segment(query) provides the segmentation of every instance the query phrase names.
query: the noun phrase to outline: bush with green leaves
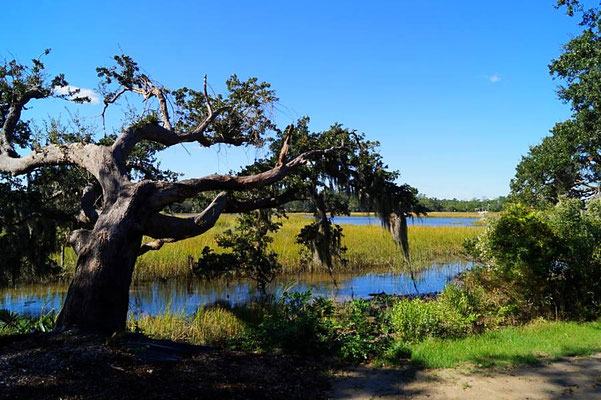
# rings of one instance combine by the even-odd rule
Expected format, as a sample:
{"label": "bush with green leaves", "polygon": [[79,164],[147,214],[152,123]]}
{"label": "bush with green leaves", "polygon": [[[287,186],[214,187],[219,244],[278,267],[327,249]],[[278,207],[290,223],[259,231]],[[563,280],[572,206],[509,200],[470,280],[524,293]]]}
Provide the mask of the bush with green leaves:
{"label": "bush with green leaves", "polygon": [[431,337],[445,338],[450,337],[461,337],[467,334],[476,332],[480,314],[473,298],[469,293],[450,284],[441,295],[435,299],[401,299],[395,302],[387,313],[387,323],[395,340],[405,343],[416,343]]}
{"label": "bush with green leaves", "polygon": [[427,301],[417,298],[415,299],[403,299],[394,304],[388,314],[390,328],[396,339],[402,342],[418,342],[430,337],[443,335],[445,330],[444,323],[444,315],[440,306],[436,301]]}
{"label": "bush with green leaves", "polygon": [[486,230],[470,250],[484,267],[480,275],[488,274],[487,280],[500,282],[505,285],[508,296],[507,306],[515,306],[528,317],[543,316],[590,318],[597,316],[601,299],[601,199],[590,200],[583,209],[581,201],[574,199],[562,199],[557,205],[542,212],[520,204],[510,205]]}
{"label": "bush with green leaves", "polygon": [[363,362],[375,358],[384,352],[388,345],[390,338],[383,323],[385,314],[382,303],[360,299],[341,304],[325,298],[313,298],[310,291],[302,293],[284,293],[282,297],[273,304],[263,303],[262,318],[258,323],[249,325],[245,333],[231,340],[231,344],[236,348],[251,350],[271,351],[277,349],[290,354],[321,356],[328,356],[351,362]]}
{"label": "bush with green leaves", "polygon": [[515,325],[521,322],[519,318],[520,310],[527,308],[524,303],[517,303],[514,295],[515,289],[501,277],[484,268],[477,267],[472,270],[463,274],[450,284],[446,286],[444,291],[440,294],[437,300],[446,311],[447,324],[455,336],[482,333],[489,330],[493,330],[506,325]]}
{"label": "bush with green leaves", "polygon": [[25,315],[20,315],[5,309],[0,309],[0,335],[26,334],[36,332],[48,332],[54,329],[56,317],[53,312],[41,315],[38,317],[32,317]]}
{"label": "bush with green leaves", "polygon": [[334,301],[323,298],[312,299],[311,292],[297,293],[289,293],[285,292],[280,299],[265,311],[262,321],[248,330],[240,337],[235,339],[234,344],[248,350],[272,350],[278,348],[287,353],[306,355],[311,354],[329,354],[333,352],[335,340],[336,324],[334,317],[335,311]]}
{"label": "bush with green leaves", "polygon": [[364,362],[380,355],[385,351],[391,339],[388,333],[388,328],[385,324],[385,320],[386,310],[389,306],[390,301],[387,299],[374,299],[370,301],[362,299],[355,299],[345,304],[339,308],[336,316],[337,322],[337,332],[336,336],[337,346],[337,356],[341,359],[348,361],[359,362]]}

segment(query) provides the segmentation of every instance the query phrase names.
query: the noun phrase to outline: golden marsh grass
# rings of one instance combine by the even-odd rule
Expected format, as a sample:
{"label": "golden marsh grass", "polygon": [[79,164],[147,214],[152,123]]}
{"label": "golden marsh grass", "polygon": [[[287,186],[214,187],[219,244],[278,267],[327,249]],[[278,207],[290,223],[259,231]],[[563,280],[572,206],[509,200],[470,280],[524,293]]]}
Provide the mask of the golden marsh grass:
{"label": "golden marsh grass", "polygon": [[[210,246],[217,249],[215,238],[226,229],[235,227],[235,215],[223,215],[214,228],[200,236],[171,244],[166,244],[160,250],[148,252],[138,259],[134,276],[134,280],[143,281],[186,277],[190,275],[189,258],[196,259],[200,254],[204,246]],[[400,251],[394,243],[387,231],[377,225],[345,225],[343,227],[343,245],[347,247],[348,270],[357,270],[376,267],[378,268],[401,269],[405,267]],[[410,226],[409,237],[412,263],[417,267],[425,266],[434,261],[451,261],[463,258],[463,242],[478,235],[482,228],[476,227],[446,226]],[[285,273],[299,272],[301,268],[299,251],[301,247],[295,243],[295,239],[301,228],[311,221],[303,214],[293,214],[284,220],[282,228],[274,236],[273,249],[277,252]],[[75,261],[75,254],[69,248],[66,255],[67,278],[72,272]]]}

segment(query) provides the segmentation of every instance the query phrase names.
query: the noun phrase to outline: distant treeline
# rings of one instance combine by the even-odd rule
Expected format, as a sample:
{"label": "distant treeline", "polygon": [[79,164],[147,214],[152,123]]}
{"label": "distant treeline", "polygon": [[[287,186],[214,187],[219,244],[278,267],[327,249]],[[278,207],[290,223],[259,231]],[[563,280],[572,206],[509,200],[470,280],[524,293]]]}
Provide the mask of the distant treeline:
{"label": "distant treeline", "polygon": [[460,200],[455,198],[451,199],[446,199],[430,198],[423,195],[418,196],[420,202],[430,211],[441,212],[456,212],[490,211],[495,212],[501,211],[505,202],[507,201],[507,197],[503,196],[493,199],[482,199]]}
{"label": "distant treeline", "polygon": [[[418,195],[419,201],[431,212],[464,212],[487,211],[496,212],[501,211],[508,197],[503,196],[493,199],[475,199],[467,200],[431,198],[423,195]],[[173,204],[171,207],[171,212],[178,213],[193,213],[202,211],[208,203],[208,200],[202,201],[196,200],[187,200],[183,203]],[[309,201],[295,201],[285,205],[284,209],[288,212],[297,212],[312,213],[315,209]],[[367,212],[372,210],[363,209],[357,200],[351,197],[348,201],[350,212]]]}
{"label": "distant treeline", "polygon": [[[211,199],[210,196],[206,198],[201,197],[193,199],[188,199],[181,203],[173,203],[167,211],[174,213],[195,213],[200,212],[210,203]],[[315,208],[310,201],[305,201],[299,200],[290,202],[284,205],[283,208],[286,212],[297,213],[314,213]],[[366,212],[371,211],[362,207],[357,199],[351,196],[346,196],[343,194],[339,194],[340,197],[344,198],[344,201],[348,201],[348,208],[350,212]]]}

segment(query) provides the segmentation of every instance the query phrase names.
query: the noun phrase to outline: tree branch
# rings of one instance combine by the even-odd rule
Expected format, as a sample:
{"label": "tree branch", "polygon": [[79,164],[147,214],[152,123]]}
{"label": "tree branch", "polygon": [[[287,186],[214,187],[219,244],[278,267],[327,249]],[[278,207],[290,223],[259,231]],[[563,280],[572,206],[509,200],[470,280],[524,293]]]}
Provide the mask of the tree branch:
{"label": "tree branch", "polygon": [[208,95],[207,84],[207,76],[205,73],[203,80],[203,92],[205,97],[206,107],[207,105],[208,116],[213,115],[213,110],[210,99]]}
{"label": "tree branch", "polygon": [[226,193],[220,193],[203,212],[195,216],[184,218],[176,217],[163,214],[154,214],[146,223],[144,229],[144,234],[157,240],[143,245],[140,250],[140,255],[151,250],[158,250],[163,244],[180,240],[200,235],[213,227],[226,206],[227,201],[227,197]]}
{"label": "tree branch", "polygon": [[149,242],[146,243],[141,246],[138,253],[138,257],[144,254],[149,251],[156,251],[160,250],[163,246],[164,244],[169,243],[175,242],[175,240],[167,238],[165,239],[159,239]]}
{"label": "tree branch", "polygon": [[62,145],[50,145],[34,150],[24,157],[12,157],[4,153],[0,153],[0,171],[14,176],[26,174],[37,168],[48,166],[63,165],[76,165],[88,171],[101,185],[105,204],[115,201],[121,188],[129,181],[125,169],[118,166],[109,147],[88,143],[71,143]]}
{"label": "tree branch", "polygon": [[125,88],[123,88],[117,92],[115,94],[112,98],[108,99],[105,96],[104,102],[104,106],[102,111],[101,116],[103,122],[103,126],[104,128],[105,116],[106,111],[111,103],[112,104],[113,104],[117,101],[120,96],[127,92],[127,88],[123,87]]}
{"label": "tree branch", "polygon": [[220,108],[207,116],[193,131],[187,133],[179,132],[172,130],[169,124],[169,128],[155,124],[149,124],[139,127],[134,127],[129,129],[122,133],[112,146],[113,153],[117,159],[124,163],[127,157],[137,143],[143,140],[147,140],[162,144],[166,146],[171,146],[182,143],[197,142],[206,147],[210,146],[216,143],[239,144],[236,140],[227,141],[229,139],[215,140],[206,137],[204,133],[217,116],[223,112],[226,108]]}
{"label": "tree branch", "polygon": [[[339,151],[347,148],[340,146],[331,148],[324,150],[314,150],[303,153],[283,165],[277,165],[270,170],[249,176],[211,175],[202,178],[190,179],[177,182],[156,182],[157,192],[149,201],[151,207],[158,210],[170,204],[182,201],[204,191],[221,190],[234,191],[254,189],[264,187],[282,179],[291,171],[300,166],[305,164],[314,159]],[[284,158],[286,154],[281,152],[280,159]]]}
{"label": "tree branch", "polygon": [[148,87],[147,91],[142,93],[145,99],[153,96],[156,97],[159,103],[159,108],[162,121],[164,126],[167,130],[171,130],[172,126],[170,122],[167,101],[162,89],[152,83],[148,77],[143,76],[145,83]]}
{"label": "tree branch", "polygon": [[3,152],[0,155],[0,171],[11,174],[14,176],[24,174],[30,172],[34,169],[40,167],[54,165],[63,165],[70,164],[79,166],[87,170],[97,177],[101,168],[100,164],[103,160],[99,160],[95,157],[100,151],[101,147],[93,144],[73,143],[62,145],[49,145],[33,151],[24,157],[15,157]]}
{"label": "tree branch", "polygon": [[287,129],[285,138],[278,158],[278,162],[276,164],[277,167],[281,167],[284,164],[285,158],[289,150],[289,144],[293,130],[294,126],[293,125],[289,125]]}
{"label": "tree branch", "polygon": [[281,195],[244,201],[240,201],[227,196],[225,192],[220,193],[206,209],[202,213],[192,217],[183,218],[161,214],[157,214],[150,218],[145,226],[144,235],[157,239],[141,246],[139,256],[149,251],[159,250],[165,243],[171,243],[200,235],[213,227],[222,213],[240,213],[260,209],[276,207],[287,203],[291,201],[301,199],[295,191],[290,190]]}
{"label": "tree branch", "polygon": [[95,205],[100,196],[101,196],[100,189],[97,184],[92,183],[85,188],[81,199],[81,203],[82,209],[81,214],[77,216],[78,221],[85,223],[95,223],[97,220],[99,215]]}
{"label": "tree branch", "polygon": [[73,231],[69,234],[68,241],[72,248],[74,249],[75,253],[79,255],[84,247],[88,245],[91,231],[87,229],[79,229]]}
{"label": "tree branch", "polygon": [[139,127],[132,128],[123,132],[113,145],[113,150],[118,159],[124,161],[132,150],[135,144],[143,140],[150,140],[168,146],[189,142],[197,142],[206,147],[210,146],[217,143],[222,143],[238,145],[242,143],[237,138],[228,138],[212,139],[205,136],[204,133],[213,121],[226,110],[226,107],[222,107],[216,110],[212,107],[207,88],[207,77],[205,74],[203,88],[207,110],[207,115],[202,122],[200,122],[196,128],[189,132],[179,132],[175,131],[170,123],[167,100],[164,91],[153,83],[149,78],[143,75],[141,78],[142,84],[138,86],[131,86],[123,89],[119,92],[110,100],[105,100],[105,108],[122,94],[128,90],[140,94],[146,99],[152,97],[156,97],[159,103],[159,109],[163,125],[149,124]]}
{"label": "tree branch", "polygon": [[294,190],[289,190],[280,195],[243,201],[240,201],[230,197],[225,208],[224,213],[242,213],[254,210],[277,207],[296,200],[302,200],[305,198]]}
{"label": "tree branch", "polygon": [[33,99],[39,99],[49,96],[40,88],[34,88],[25,92],[20,99],[19,99],[12,104],[2,127],[2,131],[0,137],[0,153],[13,157],[18,156],[12,145],[11,140],[21,116],[22,111],[28,102]]}

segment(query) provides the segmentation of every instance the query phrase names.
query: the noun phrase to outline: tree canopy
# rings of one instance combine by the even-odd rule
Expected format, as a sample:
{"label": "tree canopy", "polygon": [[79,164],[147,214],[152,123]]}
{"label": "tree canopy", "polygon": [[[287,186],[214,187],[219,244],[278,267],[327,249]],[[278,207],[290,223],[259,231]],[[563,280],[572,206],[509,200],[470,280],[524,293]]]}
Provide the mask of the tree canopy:
{"label": "tree canopy", "polygon": [[601,160],[601,29],[599,23],[601,16],[598,8],[585,9],[581,2],[575,1],[563,0],[558,2],[558,6],[565,6],[569,16],[580,12],[583,31],[564,46],[562,54],[550,63],[549,68],[551,75],[564,83],[558,88],[558,95],[561,100],[571,106],[573,113],[569,120],[556,124],[551,131],[551,136],[545,137],[540,144],[532,147],[527,155],[523,157],[516,169],[516,175],[511,184],[512,194],[524,202],[535,205],[555,204],[561,196],[584,199],[600,196]]}

